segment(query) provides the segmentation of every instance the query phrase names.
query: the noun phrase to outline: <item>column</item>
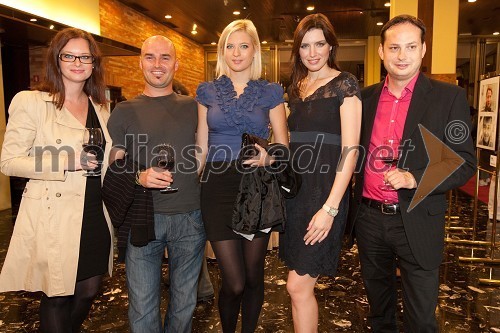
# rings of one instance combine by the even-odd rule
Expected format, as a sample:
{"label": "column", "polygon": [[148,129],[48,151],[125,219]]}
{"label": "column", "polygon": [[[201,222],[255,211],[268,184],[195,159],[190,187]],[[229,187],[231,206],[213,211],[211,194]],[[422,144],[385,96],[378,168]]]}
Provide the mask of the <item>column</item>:
{"label": "column", "polygon": [[378,48],[380,44],[380,36],[369,36],[367,42],[365,53],[364,81],[364,87],[380,82],[381,62],[378,52]]}
{"label": "column", "polygon": [[458,31],[459,0],[434,0],[434,4],[432,40],[432,54],[431,77],[454,84],[456,84],[456,63]]}
{"label": "column", "polygon": [[[391,0],[390,3],[391,3],[390,12],[390,18],[392,18],[398,15],[406,14],[411,15],[417,17],[418,15],[419,1],[417,0]],[[421,2],[425,2],[429,0],[425,0]]]}
{"label": "column", "polygon": [[[1,57],[1,51],[0,54],[0,148],[3,143],[6,126],[6,112],[4,104],[4,98],[3,75],[3,71]],[[0,173],[0,210],[11,208],[10,182],[10,178]]]}

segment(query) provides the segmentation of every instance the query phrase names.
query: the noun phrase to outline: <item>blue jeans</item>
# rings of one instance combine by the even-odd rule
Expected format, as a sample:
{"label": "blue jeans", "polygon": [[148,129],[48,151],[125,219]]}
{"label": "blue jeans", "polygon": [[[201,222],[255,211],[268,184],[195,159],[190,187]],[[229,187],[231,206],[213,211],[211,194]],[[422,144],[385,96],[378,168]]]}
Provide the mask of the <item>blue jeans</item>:
{"label": "blue jeans", "polygon": [[[174,215],[154,214],[156,239],[144,247],[137,247],[130,244],[130,236],[126,254],[126,271],[129,301],[128,315],[132,333],[187,333],[191,332],[192,317],[197,301],[197,284],[202,262],[206,239],[200,210]],[[165,246],[167,247],[170,282],[169,292],[170,297],[163,327],[160,312],[162,267]]]}

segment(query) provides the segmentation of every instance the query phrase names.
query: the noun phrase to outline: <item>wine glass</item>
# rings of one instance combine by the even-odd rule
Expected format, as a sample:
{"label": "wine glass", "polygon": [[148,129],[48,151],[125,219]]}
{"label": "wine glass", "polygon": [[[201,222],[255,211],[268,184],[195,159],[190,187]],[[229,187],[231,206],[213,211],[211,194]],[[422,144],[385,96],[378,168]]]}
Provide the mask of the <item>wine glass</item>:
{"label": "wine glass", "polygon": [[[102,151],[103,140],[103,136],[101,128],[85,128],[83,138],[83,151],[86,153],[90,153],[95,155],[97,159]],[[100,176],[100,169],[98,170],[87,170],[82,176]]]}
{"label": "wine glass", "polygon": [[[398,137],[392,136],[388,136],[383,138],[382,145],[380,148],[379,155],[379,160],[388,166],[389,166],[389,170],[396,167],[399,159],[400,153],[400,148],[399,150],[400,141]],[[394,191],[395,189],[388,183],[384,179],[384,183],[381,185],[379,185],[379,189],[386,191]]]}
{"label": "wine glass", "polygon": [[[156,165],[160,168],[169,171],[173,170],[175,166],[175,149],[169,144],[162,144],[158,146],[158,151],[156,157]],[[174,192],[178,191],[178,188],[174,188],[169,186],[164,189],[160,189],[160,193],[165,193]]]}

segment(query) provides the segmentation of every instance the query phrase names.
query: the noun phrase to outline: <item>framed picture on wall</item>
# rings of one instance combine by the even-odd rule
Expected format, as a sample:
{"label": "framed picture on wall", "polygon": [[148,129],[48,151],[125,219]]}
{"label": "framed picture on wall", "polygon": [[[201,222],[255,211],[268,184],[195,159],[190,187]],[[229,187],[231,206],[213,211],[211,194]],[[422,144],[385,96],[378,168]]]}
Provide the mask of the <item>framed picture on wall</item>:
{"label": "framed picture on wall", "polygon": [[495,150],[497,134],[498,112],[499,81],[500,77],[496,77],[482,80],[480,84],[479,103],[479,108],[477,132],[477,147],[490,150]]}

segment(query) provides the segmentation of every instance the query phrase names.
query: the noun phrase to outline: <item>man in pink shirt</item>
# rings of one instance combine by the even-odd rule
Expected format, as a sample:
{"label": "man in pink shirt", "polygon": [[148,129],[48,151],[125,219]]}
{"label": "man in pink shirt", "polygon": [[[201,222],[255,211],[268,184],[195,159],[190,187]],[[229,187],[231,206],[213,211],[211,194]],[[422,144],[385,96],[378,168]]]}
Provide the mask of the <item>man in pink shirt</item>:
{"label": "man in pink shirt", "polygon": [[[456,86],[429,79],[420,72],[421,63],[426,51],[424,22],[412,16],[403,15],[392,18],[382,29],[381,42],[378,52],[388,73],[384,82],[365,88],[362,92],[363,114],[361,141],[362,146],[354,197],[354,229],[359,251],[362,275],[370,306],[369,323],[374,332],[399,332],[396,321],[397,302],[396,275],[396,265],[400,267],[403,299],[403,320],[405,332],[439,332],[435,316],[439,283],[439,271],[444,245],[444,228],[446,205],[446,192],[465,183],[475,173],[476,163],[470,130],[469,108],[464,91]],[[462,158],[463,162],[428,194],[415,197],[422,201],[410,209],[410,205],[429,162],[427,151],[419,126],[423,127]],[[433,166],[444,170],[454,170],[451,160],[442,158]]]}

